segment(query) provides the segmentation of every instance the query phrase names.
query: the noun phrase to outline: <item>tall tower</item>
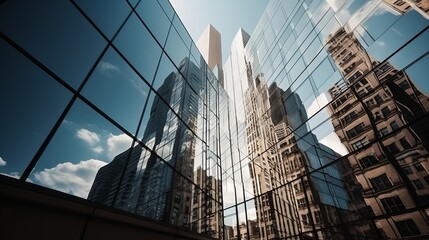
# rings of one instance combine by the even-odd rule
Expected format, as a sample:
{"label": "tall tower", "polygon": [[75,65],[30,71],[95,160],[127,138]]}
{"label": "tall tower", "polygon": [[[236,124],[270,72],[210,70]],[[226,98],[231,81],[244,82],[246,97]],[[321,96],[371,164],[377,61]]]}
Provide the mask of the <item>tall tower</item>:
{"label": "tall tower", "polygon": [[363,189],[362,195],[369,208],[376,216],[386,215],[376,220],[376,224],[385,239],[392,239],[423,235],[429,236],[427,213],[412,209],[426,204],[429,190],[422,187],[423,180],[428,177],[427,171],[421,171],[428,163],[428,150],[427,141],[428,123],[424,120],[414,122],[429,109],[428,97],[418,90],[406,73],[395,68],[388,62],[379,64],[373,57],[368,54],[353,34],[342,28],[335,33],[331,35],[328,41],[328,52],[340,70],[345,80],[336,84],[329,90],[332,98],[337,99],[330,104],[332,119],[337,135],[352,154],[348,158],[356,177]]}
{"label": "tall tower", "polygon": [[196,44],[202,55],[208,64],[209,68],[216,74],[222,86],[224,86],[223,81],[222,61],[221,40],[221,35],[210,23],[199,38]]}
{"label": "tall tower", "polygon": [[[157,89],[158,94],[154,98],[147,127],[141,140],[151,151],[139,145],[116,156],[113,161],[99,170],[89,193],[88,199],[106,204],[156,220],[167,222],[174,225],[187,227],[189,223],[192,191],[192,185],[182,175],[192,179],[194,172],[193,167],[195,156],[195,136],[192,132],[196,131],[196,122],[199,104],[198,96],[192,93],[193,89],[199,90],[201,83],[202,70],[185,57],[179,65],[180,72],[186,72],[189,78],[193,79],[191,83],[186,83],[179,71],[170,73],[164,80],[163,84]],[[182,122],[177,118],[176,114],[182,116]],[[174,167],[175,171],[167,165]],[[165,102],[169,103],[172,109]]]}

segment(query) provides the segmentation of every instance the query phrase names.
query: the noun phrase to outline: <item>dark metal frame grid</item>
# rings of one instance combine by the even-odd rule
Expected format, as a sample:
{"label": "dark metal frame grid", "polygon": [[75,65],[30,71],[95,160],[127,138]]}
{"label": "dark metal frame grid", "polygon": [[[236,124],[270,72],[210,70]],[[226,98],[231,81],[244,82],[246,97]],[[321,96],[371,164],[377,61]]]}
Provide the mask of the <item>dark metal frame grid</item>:
{"label": "dark metal frame grid", "polygon": [[[40,158],[44,152],[77,99],[79,99],[113,125],[132,139],[131,148],[137,144],[144,148],[159,159],[165,164],[176,174],[182,178],[187,180],[199,193],[204,195],[204,201],[209,202],[213,202],[222,206],[222,200],[213,198],[211,194],[203,187],[196,184],[193,179],[190,179],[148,147],[136,137],[140,129],[150,96],[154,93],[167,106],[175,116],[187,129],[191,131],[194,137],[199,139],[204,145],[206,150],[209,149],[205,139],[201,139],[193,129],[184,121],[181,118],[168,103],[156,90],[152,85],[154,82],[163,56],[165,55],[174,67],[177,74],[180,74],[184,82],[206,107],[206,111],[210,111],[207,106],[208,90],[204,89],[204,98],[191,87],[186,76],[181,72],[165,49],[171,31],[177,31],[173,21],[177,21],[185,31],[190,40],[189,34],[175,11],[171,19],[166,15],[164,8],[166,5],[173,9],[168,1],[163,4],[157,1],[165,16],[170,22],[169,28],[164,43],[160,43],[152,31],[147,25],[137,11],[137,8],[143,0],[139,0],[134,7],[130,0],[126,1],[130,8],[128,14],[110,40],[84,10],[79,5],[75,0],[68,0],[105,41],[107,43],[79,86],[76,90],[31,54],[10,38],[4,33],[0,31],[0,38],[42,70],[72,93],[72,97],[42,143],[19,179],[20,182],[26,182],[32,171]],[[146,98],[139,120],[136,131],[134,134],[127,130],[81,94],[82,89],[83,89],[107,51],[111,47],[129,67],[137,74],[141,81],[144,81],[150,89],[150,93]],[[150,34],[162,50],[158,60],[157,66],[153,77],[150,81],[143,76],[114,44],[113,42],[121,31],[132,15],[136,15],[142,25]],[[215,83],[210,82],[208,77],[209,71],[207,64],[200,66],[204,71],[204,75],[202,81],[207,83],[203,86],[212,86],[215,91],[219,92],[219,84],[213,85]],[[195,59],[191,50],[197,46],[191,42],[186,44],[188,55],[183,57]],[[216,106],[217,134],[220,134],[219,126],[218,108]],[[111,207],[113,207],[121,185],[119,183],[114,200]],[[204,159],[203,166],[207,166],[207,154]],[[125,165],[130,159],[131,151],[129,151]],[[120,182],[122,182],[124,177],[125,172],[122,172]],[[177,33],[183,42],[183,38],[178,31]],[[215,166],[222,167],[219,161]],[[207,116],[205,112],[205,121],[208,121]],[[219,210],[223,220],[222,210]],[[6,0],[0,4],[8,3]],[[219,142],[219,135],[217,135],[217,141]],[[201,55],[196,57],[202,59]],[[136,217],[142,217],[137,214]],[[217,99],[219,94],[216,93]],[[218,155],[216,159],[220,159]],[[212,189],[217,191],[220,189]],[[220,181],[222,177],[220,174]]]}

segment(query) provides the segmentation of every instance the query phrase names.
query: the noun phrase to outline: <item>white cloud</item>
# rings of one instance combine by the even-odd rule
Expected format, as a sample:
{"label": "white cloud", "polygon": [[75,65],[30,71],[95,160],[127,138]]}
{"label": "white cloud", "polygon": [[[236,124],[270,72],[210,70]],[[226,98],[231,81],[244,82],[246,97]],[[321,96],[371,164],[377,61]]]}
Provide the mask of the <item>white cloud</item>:
{"label": "white cloud", "polygon": [[[351,16],[349,21],[348,22],[348,26],[350,30],[356,29],[355,28],[355,27],[363,22],[368,19],[368,17],[376,16],[380,16],[386,13],[389,13],[394,15],[398,15],[399,13],[395,11],[387,5],[380,0],[370,0],[364,4],[356,13]],[[348,14],[350,17],[350,13],[346,13]]]}
{"label": "white cloud", "polygon": [[[247,211],[247,219],[250,220],[255,220],[257,219],[256,208],[252,207],[254,208],[248,208]],[[239,219],[241,220],[245,220],[246,213],[244,210],[241,212],[239,212]]]}
{"label": "white cloud", "polygon": [[225,206],[228,207],[234,204],[235,204],[235,198],[234,183],[232,179],[228,177],[226,180],[226,183],[223,184],[223,201]]}
{"label": "white cloud", "polygon": [[402,14],[392,8],[386,3],[383,1],[382,0],[378,10],[374,13],[374,16],[380,16],[386,13],[389,13],[396,16],[400,16]]}
{"label": "white cloud", "polygon": [[103,147],[99,146],[95,146],[97,147],[93,147],[92,150],[97,153],[102,153],[104,151]]}
{"label": "white cloud", "polygon": [[8,163],[7,162],[0,157],[0,166],[4,166]]}
{"label": "white cloud", "polygon": [[139,92],[144,96],[147,96],[147,91],[148,91],[146,86],[144,82],[141,80],[134,77],[127,78],[133,86]]}
{"label": "white cloud", "polygon": [[335,132],[331,132],[331,133],[322,139],[321,138],[320,142],[333,150],[342,156],[348,154],[348,150],[345,147],[341,142],[339,138]]}
{"label": "white cloud", "polygon": [[364,20],[368,18],[368,17],[373,11],[377,9],[377,6],[382,2],[379,0],[371,0],[367,2],[354,14],[353,15],[348,22],[348,25],[351,31],[352,30],[358,25],[361,24]]}
{"label": "white cloud", "polygon": [[328,3],[335,12],[339,12],[337,11],[340,10],[347,1],[345,0],[327,0]]}
{"label": "white cloud", "polygon": [[[222,189],[223,193],[223,202],[225,207],[227,208],[235,204],[236,200],[238,202],[243,202],[244,200],[243,192],[241,189],[242,187],[241,182],[234,181],[231,177],[227,177],[224,181]],[[253,196],[253,185],[245,183],[246,190],[246,197],[250,197],[251,194]],[[250,195],[249,191],[252,192]],[[233,187],[236,186],[237,188]]]}
{"label": "white cloud", "polygon": [[107,154],[109,158],[113,159],[114,157],[123,152],[127,149],[131,147],[132,140],[128,135],[124,134],[117,135],[109,134],[109,136],[107,140],[108,152]]}
{"label": "white cloud", "polygon": [[308,118],[309,118],[318,112],[321,108],[322,107],[326,106],[329,102],[327,97],[326,97],[325,93],[322,93],[312,102],[310,106],[306,109]]}
{"label": "white cloud", "polygon": [[116,71],[120,71],[119,68],[111,63],[103,61],[101,61],[99,66],[101,71],[103,72]]}
{"label": "white cloud", "polygon": [[89,192],[97,172],[102,167],[107,164],[106,162],[94,159],[88,159],[90,160],[81,161],[76,164],[68,162],[58,164],[54,167],[49,169],[45,169],[39,172],[34,173],[34,178],[36,182],[47,187],[81,197],[86,198]]}
{"label": "white cloud", "polygon": [[386,45],[387,44],[383,41],[382,41],[379,40],[374,43],[375,44],[379,47],[385,47]]}
{"label": "white cloud", "polygon": [[97,133],[89,131],[89,130],[82,128],[77,131],[76,136],[77,137],[82,140],[86,142],[91,145],[95,145],[96,144],[100,141],[100,137]]}

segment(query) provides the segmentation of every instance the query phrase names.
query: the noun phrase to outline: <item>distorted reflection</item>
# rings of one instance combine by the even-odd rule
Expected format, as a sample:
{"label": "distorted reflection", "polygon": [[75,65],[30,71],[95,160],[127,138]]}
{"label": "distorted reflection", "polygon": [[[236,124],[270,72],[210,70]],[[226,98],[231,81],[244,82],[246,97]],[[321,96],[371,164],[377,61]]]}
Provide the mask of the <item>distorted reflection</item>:
{"label": "distorted reflection", "polygon": [[[318,234],[314,229],[315,224],[319,227],[340,224],[342,220],[346,222],[356,220],[354,213],[364,206],[363,201],[355,191],[358,186],[356,181],[351,181],[350,166],[343,162],[334,162],[341,156],[330,148],[319,142],[317,138],[305,124],[308,120],[305,109],[299,95],[289,90],[285,91],[273,83],[268,87],[263,75],[261,74],[252,82],[248,82],[249,88],[245,94],[246,104],[248,145],[250,152],[257,153],[258,157],[249,163],[256,197],[256,209],[259,232],[270,237],[282,237],[299,235],[301,232],[310,237],[314,237]],[[363,226],[355,226],[350,229],[344,228],[332,229],[322,234],[336,234],[340,237],[345,235],[345,232],[355,231]],[[302,220],[296,222],[297,217]],[[249,81],[252,76],[248,76]]]}
{"label": "distorted reflection", "polygon": [[[168,0],[109,3],[105,12],[99,12],[97,4],[78,1],[52,3],[49,9],[34,3],[23,11],[18,3],[0,0],[1,55],[0,108],[5,117],[0,118],[0,174],[36,184],[91,201],[93,206],[102,205],[139,217],[220,239],[426,239],[429,235],[429,89],[427,82],[429,57],[429,0],[372,0],[358,1],[310,0],[270,1],[251,37],[241,28],[234,39],[224,65],[208,66]],[[118,15],[112,18],[105,14],[117,11]],[[33,23],[31,30],[27,22]]]}
{"label": "distorted reflection", "polygon": [[[206,146],[196,137],[197,121],[202,114],[199,110],[199,105],[200,98],[194,91],[200,92],[199,87],[204,76],[201,69],[186,57],[181,62],[177,71],[169,73],[159,88],[151,106],[149,119],[145,128],[141,143],[119,154],[108,164],[99,170],[89,194],[88,199],[157,220],[184,227],[189,227],[193,230],[215,236],[219,233],[218,226],[221,194],[219,176],[217,176],[216,161],[211,161],[215,156],[207,156],[212,151],[207,151]],[[196,153],[205,155],[207,161],[195,161]],[[189,82],[183,77],[182,73],[187,73]],[[209,225],[210,229],[205,228]]]}
{"label": "distorted reflection", "polygon": [[86,198],[91,189],[91,185],[99,169],[109,163],[112,158],[132,146],[132,139],[125,133],[118,129],[87,105],[81,101],[77,101],[69,112],[33,170],[27,181],[35,183],[80,197]]}
{"label": "distorted reflection", "polygon": [[[241,179],[244,184],[250,177],[254,199],[255,219],[249,214],[252,208],[242,203],[241,189],[250,190],[226,169],[223,177],[232,177],[236,202],[235,217],[232,208],[225,212],[225,235],[227,239],[251,238],[272,239],[280,238],[297,239],[344,239],[348,238],[391,239],[428,234],[427,215],[422,211],[427,205],[428,188],[426,184],[429,178],[427,170],[429,105],[423,67],[427,60],[427,32],[428,2],[389,1],[341,2],[328,1],[290,2],[287,8],[282,2],[271,1],[250,41],[241,29],[235,37],[231,53],[234,57],[227,60],[232,69],[225,68],[225,85],[235,107],[231,117],[237,121],[237,125],[231,125],[233,134],[240,132],[240,116],[245,116],[246,150],[250,159],[239,157],[241,169]],[[397,49],[417,34],[416,39],[402,49]],[[234,154],[229,164],[237,165]],[[223,186],[224,193],[231,183],[225,182]],[[273,28],[281,38],[273,37]],[[244,65],[248,70],[236,72]],[[405,23],[413,23],[407,30]],[[399,36],[396,40],[391,33]],[[290,15],[282,18],[281,14]]]}
{"label": "distorted reflection", "polygon": [[[409,166],[427,164],[429,121],[425,116],[429,108],[429,97],[421,92],[405,72],[397,69],[388,62],[380,63],[366,52],[355,36],[344,29],[340,29],[332,35],[328,43],[328,51],[344,77],[345,81],[333,86],[330,91],[332,98],[336,100],[329,106],[332,113],[332,120],[337,134],[349,151],[355,153],[348,157],[354,174],[362,186],[362,195],[366,203],[376,216],[385,213],[396,213],[395,219],[402,219],[408,225],[418,229],[416,225],[426,224],[426,217],[417,211],[403,212],[408,209],[427,204],[427,191],[419,191],[425,187],[417,186],[426,177],[428,173],[413,173]],[[376,220],[377,225],[386,237],[396,237],[390,225],[388,217]],[[380,201],[383,207],[379,206]],[[404,169],[409,169],[407,173]]]}

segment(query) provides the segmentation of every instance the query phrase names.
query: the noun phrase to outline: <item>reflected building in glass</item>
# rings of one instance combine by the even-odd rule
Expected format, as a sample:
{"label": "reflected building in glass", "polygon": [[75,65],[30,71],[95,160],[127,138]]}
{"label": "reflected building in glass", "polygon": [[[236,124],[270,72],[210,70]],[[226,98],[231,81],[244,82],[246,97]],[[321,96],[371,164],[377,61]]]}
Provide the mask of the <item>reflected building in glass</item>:
{"label": "reflected building in glass", "polygon": [[[273,83],[268,87],[263,74],[259,74],[253,82],[251,65],[247,62],[246,69],[248,88],[244,94],[248,151],[254,158],[248,165],[253,187],[259,236],[265,239],[290,238],[344,238],[345,236],[356,235],[361,231],[372,231],[369,223],[365,221],[337,228],[341,222],[348,222],[359,220],[358,208],[366,207],[358,192],[358,184],[353,175],[349,164],[335,161],[341,156],[325,145],[320,143],[304,123],[308,120],[305,109],[299,95],[290,91],[286,92]],[[314,225],[329,229],[319,232],[315,231]],[[244,229],[242,222],[239,229]],[[238,40],[242,36],[239,31]]]}
{"label": "reflected building in glass", "polygon": [[[395,232],[400,232],[402,237],[422,234],[426,234],[429,227],[427,214],[414,210],[409,210],[428,203],[428,189],[423,187],[424,178],[428,176],[426,171],[422,171],[428,160],[428,127],[429,121],[421,119],[429,109],[429,97],[418,90],[406,72],[398,70],[387,61],[380,63],[370,56],[352,33],[349,33],[343,27],[329,37],[327,46],[329,53],[346,81],[342,82],[343,86],[335,85],[330,91],[331,96],[334,100],[329,107],[332,112],[332,120],[337,134],[349,151],[355,153],[348,157],[356,177],[363,187],[362,195],[375,216],[386,214],[387,216],[376,220],[377,226],[386,238],[395,238]],[[404,232],[404,228],[410,229]]]}
{"label": "reflected building in glass", "polygon": [[[233,177],[242,191],[236,190],[237,205],[225,210],[226,222],[238,223],[244,236],[249,229],[243,229],[244,223],[257,220],[259,238],[266,239],[327,239],[360,238],[377,239],[423,238],[427,237],[427,149],[428,101],[424,70],[420,70],[427,60],[428,24],[422,1],[402,12],[392,9],[391,3],[380,1],[295,1],[291,2],[271,1],[250,38],[240,30],[232,44],[230,57],[224,66],[225,86],[234,104],[233,118],[238,132],[238,142],[243,139],[241,133],[245,132],[245,146],[238,145],[240,161],[232,161],[232,165],[240,166],[240,175],[235,168]],[[246,186],[250,178],[252,183],[252,194]],[[413,51],[418,46],[424,49],[418,53]],[[416,24],[408,30],[406,22]],[[237,214],[232,222],[231,212]]]}
{"label": "reflected building in glass", "polygon": [[[2,118],[0,124],[2,132],[12,137],[8,139],[2,137],[0,147],[1,181],[5,185],[20,177],[21,191],[27,183],[33,193],[38,186],[54,190],[45,195],[55,199],[57,207],[69,209],[63,214],[50,215],[49,211],[38,211],[38,232],[51,229],[44,237],[55,239],[60,232],[69,232],[71,239],[77,231],[83,237],[96,239],[135,235],[163,239],[170,236],[189,238],[221,238],[223,234],[223,222],[220,159],[219,102],[220,83],[204,59],[169,2],[161,1],[115,1],[109,2],[61,1],[38,3],[19,1],[4,1],[0,4],[1,88],[1,103],[12,102],[16,104],[1,104],[1,112],[10,112],[9,118]],[[86,199],[85,206],[94,210],[90,217],[83,213],[72,213],[80,222],[84,218],[88,227],[63,223],[70,220],[70,201],[77,204],[75,197]],[[8,212],[15,211],[15,217],[10,218],[11,230],[19,217],[21,226],[33,221],[28,214],[15,204],[17,199],[1,196],[9,201]],[[24,151],[17,151],[13,148],[24,135],[4,131],[15,123],[30,136],[21,142]],[[2,231],[2,238],[26,238],[24,232]],[[111,214],[120,214],[120,218],[102,215],[103,210]],[[37,206],[34,196],[23,194],[33,199],[32,204]],[[32,121],[23,120],[33,115]]]}
{"label": "reflected building in glass", "polygon": [[27,239],[42,236],[48,239],[117,239],[121,237],[159,239],[423,239],[429,238],[429,89],[428,85],[429,41],[428,1],[365,0],[361,1],[307,0],[270,1],[251,35],[240,28],[231,46],[231,54],[221,67],[220,33],[210,25],[197,47],[168,0],[83,1],[79,0],[40,2],[5,0],[0,2],[0,112],[0,191],[2,220],[0,239]]}
{"label": "reflected building in glass", "polygon": [[[192,196],[192,204],[191,229],[200,232],[217,239],[222,238],[222,227],[221,202],[210,200],[210,197],[217,199],[221,199],[221,181],[215,177],[208,174],[207,170],[203,170],[200,166],[194,173],[194,181],[198,186],[193,187]],[[202,193],[199,189],[205,189],[207,193]]]}
{"label": "reflected building in glass", "polygon": [[[152,152],[139,145],[116,156],[113,161],[100,169],[95,178],[88,199],[109,205],[113,204],[117,208],[157,220],[169,222],[176,225],[188,225],[191,206],[192,188],[191,184],[182,181],[170,167],[176,168],[182,176],[193,178],[194,171],[193,166],[195,155],[195,140],[192,132],[196,132],[196,125],[199,102],[189,91],[200,91],[202,71],[186,57],[179,65],[179,71],[168,74],[161,86],[157,90],[160,97],[156,96],[153,103],[146,129],[143,135],[142,141]],[[192,85],[186,85],[181,73],[187,74],[192,81]],[[182,121],[178,121],[171,107],[182,117]],[[107,198],[101,198],[98,192],[102,192]]]}
{"label": "reflected building in glass", "polygon": [[[88,194],[88,200],[94,201],[102,203],[106,205],[113,205],[119,209],[128,210],[136,208],[130,204],[131,193],[137,184],[133,181],[133,179],[137,172],[137,165],[139,164],[139,160],[143,150],[141,146],[137,146],[132,149],[127,150],[117,156],[108,164],[99,169],[90,190]],[[122,184],[122,182],[129,183],[127,184]]]}
{"label": "reflected building in glass", "polygon": [[[256,77],[255,81],[252,81],[252,74],[251,66],[248,64],[247,68],[249,89],[244,93],[247,120],[246,121],[246,129],[248,144],[248,151],[256,156],[248,165],[253,185],[253,192],[257,197],[255,202],[256,214],[258,220],[259,234],[269,239],[283,237],[285,222],[284,216],[288,216],[289,224],[294,225],[294,218],[292,218],[291,206],[289,205],[293,199],[288,192],[283,193],[273,190],[280,186],[284,179],[284,172],[281,172],[283,166],[278,160],[278,151],[274,146],[267,151],[261,151],[267,147],[269,147],[276,143],[276,137],[274,129],[274,125],[270,117],[269,109],[270,105],[268,97],[268,88],[262,74]],[[277,209],[275,205],[279,206],[284,205],[288,205]]]}
{"label": "reflected building in glass", "polygon": [[197,41],[196,44],[206,62],[207,62],[209,68],[212,70],[216,77],[220,82],[223,87],[222,54],[221,35],[216,28],[215,29],[210,23],[203,32]]}
{"label": "reflected building in glass", "polygon": [[411,9],[412,9],[418,12],[423,16],[428,19],[429,19],[429,1],[427,0],[383,0],[389,7],[400,14],[404,14]]}

